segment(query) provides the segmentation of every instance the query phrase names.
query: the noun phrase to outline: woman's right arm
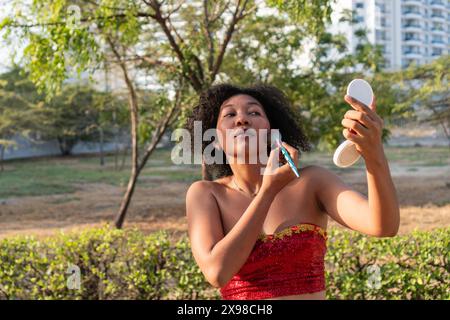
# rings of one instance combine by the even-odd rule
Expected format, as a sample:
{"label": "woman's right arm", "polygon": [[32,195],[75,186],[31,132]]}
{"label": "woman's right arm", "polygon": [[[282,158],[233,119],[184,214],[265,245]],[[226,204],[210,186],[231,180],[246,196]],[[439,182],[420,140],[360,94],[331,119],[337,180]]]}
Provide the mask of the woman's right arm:
{"label": "woman's right arm", "polygon": [[243,265],[249,256],[260,233],[268,211],[276,193],[267,188],[261,189],[238,221],[224,237],[219,209],[214,196],[210,190],[210,182],[202,181],[197,181],[189,188],[186,199],[186,207],[188,222],[188,231],[193,255],[205,277],[215,287],[223,287]]}
{"label": "woman's right arm", "polygon": [[[244,265],[254,246],[260,233],[271,204],[276,195],[284,186],[296,177],[287,163],[281,167],[275,168],[272,164],[274,158],[278,156],[279,152],[278,148],[271,151],[268,162],[267,169],[274,170],[272,174],[264,175],[261,189],[234,226],[225,236],[222,228],[219,208],[215,198],[211,191],[210,181],[199,181],[192,184],[187,193],[186,202],[186,211],[188,222],[188,230],[192,251],[195,259],[207,280],[215,287],[223,287],[240,269]],[[283,142],[298,168],[298,151],[292,147]]]}

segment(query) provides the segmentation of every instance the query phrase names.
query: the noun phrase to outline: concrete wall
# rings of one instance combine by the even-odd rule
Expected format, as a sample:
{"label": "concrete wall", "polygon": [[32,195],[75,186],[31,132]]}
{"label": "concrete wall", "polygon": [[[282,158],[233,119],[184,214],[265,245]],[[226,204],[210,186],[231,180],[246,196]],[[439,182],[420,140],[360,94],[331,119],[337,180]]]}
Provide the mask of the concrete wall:
{"label": "concrete wall", "polygon": [[[16,136],[13,140],[15,139],[17,146],[6,149],[4,155],[5,160],[36,157],[47,156],[57,156],[61,154],[57,140],[51,141],[34,142],[20,136]],[[100,144],[91,142],[79,142],[74,147],[72,151],[72,155],[87,154],[94,154],[100,152]],[[118,139],[117,147],[118,145],[119,150],[123,150],[130,140],[128,136],[123,136]],[[114,152],[116,149],[116,142],[108,142],[103,144],[103,148],[104,152]],[[166,134],[162,138],[160,142],[157,146],[157,148],[165,147],[170,141],[170,135]]]}

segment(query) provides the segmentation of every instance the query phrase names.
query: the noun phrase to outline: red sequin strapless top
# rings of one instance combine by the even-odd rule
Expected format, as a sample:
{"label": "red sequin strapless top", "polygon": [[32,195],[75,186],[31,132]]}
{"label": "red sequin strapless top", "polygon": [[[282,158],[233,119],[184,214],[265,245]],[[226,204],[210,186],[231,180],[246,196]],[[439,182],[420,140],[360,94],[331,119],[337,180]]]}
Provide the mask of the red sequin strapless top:
{"label": "red sequin strapless top", "polygon": [[219,289],[223,300],[253,300],[318,292],[325,290],[325,279],[324,260],[326,252],[327,232],[319,226],[309,223],[302,223],[287,228],[272,235],[260,235],[246,262],[224,287]]}

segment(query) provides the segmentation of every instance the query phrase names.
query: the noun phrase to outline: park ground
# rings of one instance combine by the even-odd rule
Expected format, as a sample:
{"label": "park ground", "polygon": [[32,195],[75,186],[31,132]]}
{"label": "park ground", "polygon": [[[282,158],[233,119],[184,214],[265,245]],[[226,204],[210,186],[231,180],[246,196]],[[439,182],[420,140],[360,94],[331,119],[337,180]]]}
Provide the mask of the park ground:
{"label": "park ground", "polygon": [[[117,212],[128,180],[129,170],[127,166],[121,171],[115,169],[113,155],[106,157],[106,165],[100,166],[98,156],[55,157],[9,161],[5,163],[4,170],[0,175],[0,239],[16,235],[34,235],[38,237],[44,237],[61,232],[75,231],[112,222]],[[401,207],[401,223],[399,234],[408,233],[415,229],[424,230],[450,226],[450,149],[446,147],[391,147],[385,146],[385,150]],[[185,214],[185,194],[190,184],[194,181],[200,179],[200,166],[173,165],[170,158],[171,149],[158,149],[149,161],[140,178],[125,223],[125,228],[136,227],[145,233],[164,229],[176,236],[184,233],[187,229]],[[302,155],[300,167],[312,164],[323,166],[336,172],[348,185],[367,196],[367,183],[364,163],[362,158],[354,167],[343,169],[337,168],[332,162],[332,153],[315,152]],[[330,226],[339,227],[335,222],[330,221]]]}

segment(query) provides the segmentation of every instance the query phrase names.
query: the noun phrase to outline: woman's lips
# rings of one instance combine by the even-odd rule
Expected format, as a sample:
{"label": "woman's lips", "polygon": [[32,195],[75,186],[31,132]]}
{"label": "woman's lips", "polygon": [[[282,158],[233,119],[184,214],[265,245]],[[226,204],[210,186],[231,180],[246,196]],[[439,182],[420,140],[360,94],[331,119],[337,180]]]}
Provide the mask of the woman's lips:
{"label": "woman's lips", "polygon": [[254,132],[253,134],[252,130],[246,129],[238,129],[234,134],[234,138],[243,137],[241,136],[247,137],[254,136]]}

